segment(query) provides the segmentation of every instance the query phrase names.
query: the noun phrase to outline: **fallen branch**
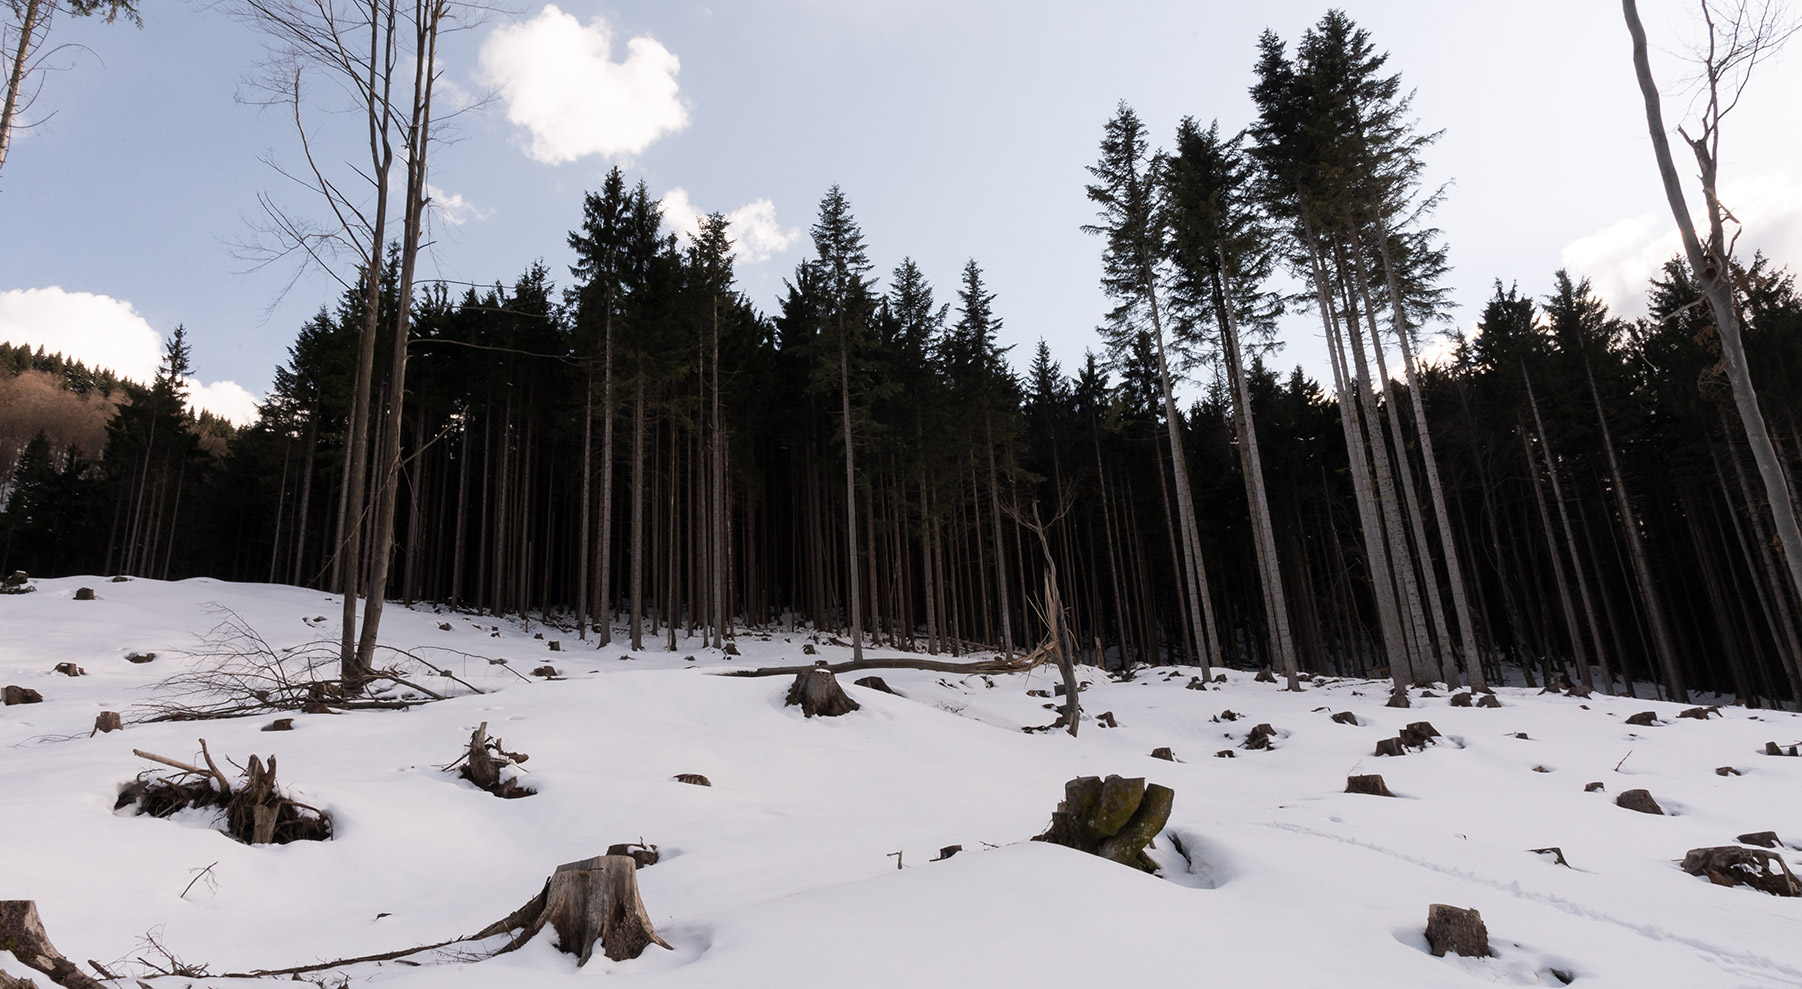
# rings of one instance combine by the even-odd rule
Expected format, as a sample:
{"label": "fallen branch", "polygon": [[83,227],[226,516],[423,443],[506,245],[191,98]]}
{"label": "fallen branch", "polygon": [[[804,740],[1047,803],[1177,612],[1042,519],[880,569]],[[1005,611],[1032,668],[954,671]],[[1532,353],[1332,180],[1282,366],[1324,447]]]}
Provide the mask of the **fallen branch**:
{"label": "fallen branch", "polygon": [[821,669],[837,674],[879,669],[905,669],[970,675],[1027,672],[1047,662],[1052,657],[1049,645],[1042,645],[1031,653],[1014,660],[994,660],[970,662],[956,662],[907,657],[869,658],[833,664],[818,664],[723,671],[715,675],[730,677],[757,677],[790,676]]}
{"label": "fallen branch", "polygon": [[20,963],[49,977],[54,983],[67,989],[103,989],[100,983],[84,973],[51,944],[33,900],[0,900],[0,947],[10,951]]}

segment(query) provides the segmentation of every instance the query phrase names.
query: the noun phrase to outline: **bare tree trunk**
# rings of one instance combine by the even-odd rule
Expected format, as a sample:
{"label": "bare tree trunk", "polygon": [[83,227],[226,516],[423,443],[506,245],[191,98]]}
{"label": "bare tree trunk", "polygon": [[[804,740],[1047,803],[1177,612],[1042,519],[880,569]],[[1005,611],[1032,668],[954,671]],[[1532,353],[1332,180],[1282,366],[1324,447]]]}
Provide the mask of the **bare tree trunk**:
{"label": "bare tree trunk", "polygon": [[[1519,428],[1518,432],[1526,461],[1546,547],[1549,557],[1574,659],[1580,671],[1588,671],[1588,658],[1565,576],[1562,556],[1552,532],[1551,519],[1545,500],[1536,459],[1525,428]],[[1584,679],[1589,680],[1585,672]]]}
{"label": "bare tree trunk", "polygon": [[848,369],[848,343],[845,326],[841,315],[839,331],[841,386],[841,405],[846,473],[846,504],[847,572],[849,584],[849,608],[854,659],[861,661],[863,644],[861,601],[859,573],[855,465]]}
{"label": "bare tree trunk", "polygon": [[[1546,464],[1565,542],[1569,550],[1573,575],[1577,585],[1579,597],[1605,681],[1611,682],[1610,668],[1601,640],[1586,576],[1570,524],[1568,510],[1557,465],[1530,380],[1523,364],[1522,371],[1539,442]],[[1586,687],[1593,687],[1592,673],[1587,663],[1583,663],[1579,670],[1581,683]]]}
{"label": "bare tree trunk", "polygon": [[1002,652],[1005,658],[1011,659],[1013,642],[1008,583],[1007,552],[1003,538],[1002,513],[1000,504],[998,475],[994,453],[994,443],[990,414],[986,409],[984,413],[985,449],[987,460],[992,525],[996,558],[996,568]]}
{"label": "bare tree trunk", "polygon": [[[1715,60],[1714,27],[1706,5],[1702,8],[1710,30],[1709,90],[1703,137],[1689,142],[1699,165],[1710,236],[1706,245],[1698,237],[1672,157],[1662,115],[1660,96],[1649,67],[1646,38],[1634,0],[1623,0],[1623,11],[1633,43],[1633,59],[1646,110],[1648,128],[1666,195],[1698,288],[1709,302],[1719,336],[1724,364],[1738,412],[1763,484],[1794,592],[1802,596],[1802,529],[1798,528],[1794,499],[1785,480],[1782,463],[1771,439],[1751,379],[1741,335],[1732,279],[1730,247],[1723,232],[1724,212],[1716,192],[1718,161],[1715,146],[1723,113],[1717,88],[1722,63]],[[1749,54],[1741,45],[1769,44],[1773,40],[1758,33],[1742,43],[1736,31],[1734,49],[1723,56],[1729,60]]]}
{"label": "bare tree trunk", "polygon": [[644,525],[644,460],[645,418],[643,373],[642,369],[636,374],[634,409],[632,519],[630,538],[630,596],[629,641],[631,650],[639,651],[643,649],[642,633],[644,560],[643,551]]}
{"label": "bare tree trunk", "polygon": [[578,640],[585,641],[588,633],[589,619],[589,576],[593,563],[589,555],[591,512],[593,372],[591,363],[585,370],[580,494],[579,499],[578,548],[576,556],[577,583],[576,608]]}
{"label": "bare tree trunk", "polygon": [[307,441],[307,454],[301,485],[300,501],[296,517],[297,529],[295,537],[291,584],[298,586],[301,584],[309,519],[310,502],[317,446],[317,422],[310,419]]}
{"label": "bare tree trunk", "polygon": [[23,11],[14,6],[14,12],[20,14],[18,42],[12,56],[12,63],[3,102],[0,106],[0,168],[3,168],[10,145],[21,93],[34,50],[41,40],[41,29],[47,31],[50,17],[54,11],[54,0],[25,0]]}

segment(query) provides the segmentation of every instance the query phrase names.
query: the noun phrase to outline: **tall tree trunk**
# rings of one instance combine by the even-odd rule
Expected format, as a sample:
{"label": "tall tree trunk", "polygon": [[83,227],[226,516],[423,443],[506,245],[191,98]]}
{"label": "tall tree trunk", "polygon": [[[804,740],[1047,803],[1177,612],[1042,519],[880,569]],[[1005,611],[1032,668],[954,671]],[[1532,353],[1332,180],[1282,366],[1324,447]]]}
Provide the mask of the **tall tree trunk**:
{"label": "tall tree trunk", "polygon": [[862,660],[863,634],[859,572],[855,463],[848,370],[848,343],[845,326],[841,315],[839,330],[842,426],[845,457],[847,568],[853,660]]}

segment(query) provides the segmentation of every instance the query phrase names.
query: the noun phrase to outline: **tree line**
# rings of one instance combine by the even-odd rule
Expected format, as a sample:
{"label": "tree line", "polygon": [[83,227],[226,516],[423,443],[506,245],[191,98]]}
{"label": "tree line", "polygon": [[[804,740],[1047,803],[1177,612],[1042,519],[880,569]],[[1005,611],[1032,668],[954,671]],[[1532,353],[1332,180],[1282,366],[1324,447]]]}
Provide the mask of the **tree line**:
{"label": "tree line", "polygon": [[[1393,678],[1396,690],[1424,683],[1568,682],[1605,690],[1718,691],[1761,705],[1802,699],[1802,605],[1717,328],[1715,274],[1674,258],[1650,287],[1650,313],[1631,322],[1612,315],[1578,272],[1554,272],[1530,292],[1499,280],[1472,333],[1429,362],[1420,333],[1444,319],[1449,250],[1430,220],[1440,193],[1420,184],[1426,147],[1401,80],[1364,30],[1335,10],[1290,44],[1268,31],[1258,42],[1251,127],[1237,135],[1186,117],[1162,151],[1126,104],[1105,123],[1088,188],[1109,311],[1094,351],[1066,372],[1041,341],[1022,370],[1000,340],[1005,309],[972,259],[948,292],[908,259],[879,278],[846,192],[828,189],[811,230],[813,247],[767,313],[735,287],[730,224],[716,213],[687,238],[670,230],[646,188],[615,168],[572,220],[568,275],[537,263],[509,283],[459,291],[413,278],[404,249],[392,250],[301,328],[257,421],[208,454],[181,398],[187,353],[179,335],[150,387],[128,384],[98,458],[36,442],[14,469],[1,527],[5,568],[274,581],[521,618],[634,650],[719,646],[742,626],[805,625],[851,643],[952,654],[1030,649],[1056,624],[1066,652],[1096,664],[1169,663]],[[1731,302],[1779,469],[1792,479],[1802,460],[1802,301],[1788,272],[1761,256],[1728,263]],[[1268,363],[1285,312],[1318,320],[1329,354],[1327,381]],[[1061,616],[1046,615],[1045,573],[1056,573]],[[358,483],[392,463],[393,485]]]}

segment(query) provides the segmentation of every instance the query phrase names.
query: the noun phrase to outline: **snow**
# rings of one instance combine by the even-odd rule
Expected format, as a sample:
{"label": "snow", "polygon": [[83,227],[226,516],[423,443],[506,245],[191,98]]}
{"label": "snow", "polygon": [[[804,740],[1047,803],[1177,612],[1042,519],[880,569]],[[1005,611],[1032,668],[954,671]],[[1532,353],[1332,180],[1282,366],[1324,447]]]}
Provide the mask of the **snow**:
{"label": "snow", "polygon": [[[801,663],[806,631],[744,632],[735,658],[683,637],[676,653],[593,648],[537,623],[389,608],[384,641],[508,659],[507,667],[440,651],[428,654],[486,693],[477,696],[441,677],[415,681],[455,697],[405,711],[296,716],[293,732],[262,733],[274,714],[209,722],[133,723],[164,677],[203,662],[197,640],[228,608],[280,649],[337,635],[337,598],[306,589],[202,580],[108,582],[92,577],[35,581],[36,593],[0,597],[0,682],[41,690],[44,704],[0,708],[0,897],[36,899],[54,942],[67,956],[142,975],[146,931],[182,960],[223,973],[374,953],[470,934],[528,901],[555,867],[640,838],[660,846],[664,859],[637,875],[650,918],[672,946],[617,964],[598,954],[582,971],[544,935],[522,951],[474,963],[425,954],[426,965],[366,964],[346,970],[354,983],[400,987],[553,986],[616,976],[644,986],[1071,986],[1210,983],[1337,987],[1559,985],[1554,968],[1585,986],[1802,986],[1802,901],[1713,886],[1678,869],[1684,851],[1767,829],[1802,845],[1802,761],[1762,755],[1764,743],[1802,740],[1796,715],[1731,708],[1705,722],[1674,717],[1682,705],[1502,688],[1503,709],[1449,708],[1443,689],[1405,710],[1385,708],[1385,684],[1333,679],[1293,694],[1233,672],[1219,690],[1185,690],[1191,670],[1149,671],[1124,684],[1086,667],[1082,737],[1021,732],[1048,722],[1049,672],[989,678],[879,670],[900,698],[840,681],[864,707],[845,718],[809,720],[782,704],[787,678],[721,678],[720,669]],[[132,748],[193,760],[204,737],[216,758],[277,754],[283,786],[335,816],[334,841],[250,848],[211,831],[204,814],[164,821],[111,810],[119,787],[150,766]],[[1154,850],[1160,878],[1027,838],[1042,830],[1071,776],[1143,776],[1176,790],[1171,825]],[[445,771],[479,722],[530,759],[522,768],[537,796],[500,801]],[[1482,911],[1495,956],[1432,958],[1423,937],[1427,905],[1440,902]],[[1424,719],[1446,737],[1404,758],[1374,758],[1375,742]],[[1215,759],[1262,721],[1279,730],[1270,749]],[[1342,793],[1351,773],[1382,773],[1398,800]],[[1647,788],[1670,816],[1637,815],[1612,803],[1626,789]],[[99,710],[124,712],[126,731],[87,737]],[[153,978],[155,986],[233,986],[234,979]],[[1656,710],[1660,725],[1632,728],[1625,717]],[[548,662],[565,680],[517,677]],[[711,788],[673,782],[676,773],[703,773]],[[1530,850],[1559,845],[1572,868]],[[838,662],[849,650],[824,644],[815,658]],[[59,661],[86,668],[80,679],[51,672]],[[1173,747],[1178,763],[1149,758],[1156,746]],[[2,953],[0,971],[29,974]],[[1358,726],[1328,719],[1350,709]]]}

